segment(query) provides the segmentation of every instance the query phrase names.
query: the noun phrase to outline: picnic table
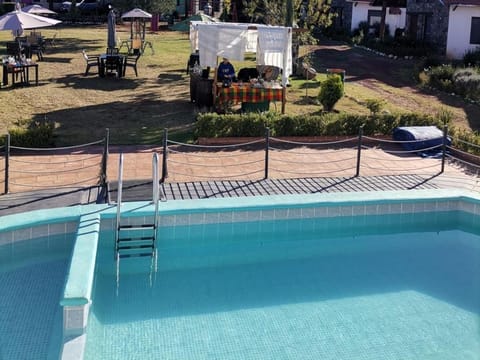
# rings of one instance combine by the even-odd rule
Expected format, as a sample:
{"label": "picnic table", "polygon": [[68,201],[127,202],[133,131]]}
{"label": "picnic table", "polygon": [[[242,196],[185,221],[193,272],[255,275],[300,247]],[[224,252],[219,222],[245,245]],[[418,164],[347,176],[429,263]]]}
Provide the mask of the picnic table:
{"label": "picnic table", "polygon": [[249,83],[233,83],[228,87],[223,87],[223,83],[217,83],[217,102],[221,107],[223,104],[234,103],[234,104],[241,103],[260,103],[273,102],[277,101],[282,102],[282,114],[285,113],[285,88],[278,84],[263,86],[259,84],[253,85]]}

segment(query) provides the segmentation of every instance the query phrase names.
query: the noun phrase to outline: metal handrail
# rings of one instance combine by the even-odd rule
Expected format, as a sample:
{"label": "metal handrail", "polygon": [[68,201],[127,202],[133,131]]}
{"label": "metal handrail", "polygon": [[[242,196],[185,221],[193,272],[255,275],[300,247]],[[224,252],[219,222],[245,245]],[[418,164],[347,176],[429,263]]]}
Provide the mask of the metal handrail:
{"label": "metal handrail", "polygon": [[123,183],[123,164],[124,158],[123,153],[121,153],[119,159],[118,178],[117,199],[117,203],[116,224],[115,247],[115,253],[116,253],[119,235],[120,218],[121,212],[122,193]]}
{"label": "metal handrail", "polygon": [[157,153],[154,153],[152,160],[152,172],[153,190],[152,188],[153,194],[152,193],[153,198],[153,202],[155,207],[154,218],[154,244],[156,243],[157,233],[158,220],[159,192],[159,177],[158,168],[159,158]]}

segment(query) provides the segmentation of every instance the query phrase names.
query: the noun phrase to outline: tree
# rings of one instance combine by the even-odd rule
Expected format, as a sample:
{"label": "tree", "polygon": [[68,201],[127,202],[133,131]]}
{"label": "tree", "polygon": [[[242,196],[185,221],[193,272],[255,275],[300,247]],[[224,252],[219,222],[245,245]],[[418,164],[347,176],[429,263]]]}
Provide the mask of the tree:
{"label": "tree", "polygon": [[[248,1],[244,0],[244,13],[249,17],[251,22],[255,22],[273,25],[284,25],[288,23],[290,17],[292,17],[292,23],[296,24],[311,31],[315,27],[326,27],[331,24],[333,16],[330,12],[330,0],[252,0]],[[291,16],[289,10],[294,10]]]}

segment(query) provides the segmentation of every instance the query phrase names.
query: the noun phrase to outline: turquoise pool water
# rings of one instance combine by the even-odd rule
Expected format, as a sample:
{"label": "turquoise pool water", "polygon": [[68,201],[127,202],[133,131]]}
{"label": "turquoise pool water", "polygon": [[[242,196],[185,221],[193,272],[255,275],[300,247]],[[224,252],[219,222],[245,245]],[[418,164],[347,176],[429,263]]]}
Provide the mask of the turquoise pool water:
{"label": "turquoise pool water", "polygon": [[87,331],[86,359],[118,360],[125,359],[243,359],[403,359],[480,359],[480,239],[472,227],[471,216],[464,222],[462,213],[452,212],[320,219],[248,222],[163,228],[159,238],[158,272],[150,274],[148,261],[135,259],[123,260],[120,267],[120,282],[117,290],[110,234],[103,234],[97,266],[93,301]]}
{"label": "turquoise pool water", "polygon": [[12,244],[0,246],[0,360],[59,359],[62,342],[62,312],[59,303],[62,293],[73,242],[73,235],[58,235],[37,238]]}

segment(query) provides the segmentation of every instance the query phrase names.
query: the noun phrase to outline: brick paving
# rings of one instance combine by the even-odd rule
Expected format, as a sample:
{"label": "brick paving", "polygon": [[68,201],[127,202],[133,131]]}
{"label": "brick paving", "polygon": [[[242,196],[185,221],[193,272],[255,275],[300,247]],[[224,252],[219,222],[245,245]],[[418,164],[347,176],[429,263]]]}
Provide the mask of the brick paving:
{"label": "brick paving", "polygon": [[[377,148],[363,149],[361,155],[360,176],[356,177],[357,150],[353,148],[317,150],[311,147],[297,147],[293,149],[269,150],[269,162],[268,179],[265,179],[265,151],[256,149],[221,149],[213,148],[206,151],[177,151],[172,147],[168,157],[168,176],[163,186],[163,196],[169,199],[236,196],[248,196],[272,194],[344,191],[376,191],[400,189],[461,187],[471,190],[478,190],[478,178],[459,165],[447,163],[444,173],[440,174],[441,160],[437,158],[423,158],[416,155],[389,153]],[[45,207],[60,206],[95,202],[101,190],[97,186],[101,169],[102,147],[96,147],[71,153],[51,154],[11,154],[10,165],[9,194],[0,196],[0,215]],[[114,199],[118,169],[119,154],[124,153],[124,200],[143,200],[151,197],[152,159],[154,152],[159,154],[161,167],[162,147],[134,146],[123,147],[111,146],[109,150],[107,178],[113,188],[110,194]],[[5,168],[4,159],[0,159],[0,169]],[[4,186],[3,173],[0,177],[0,187]]]}

